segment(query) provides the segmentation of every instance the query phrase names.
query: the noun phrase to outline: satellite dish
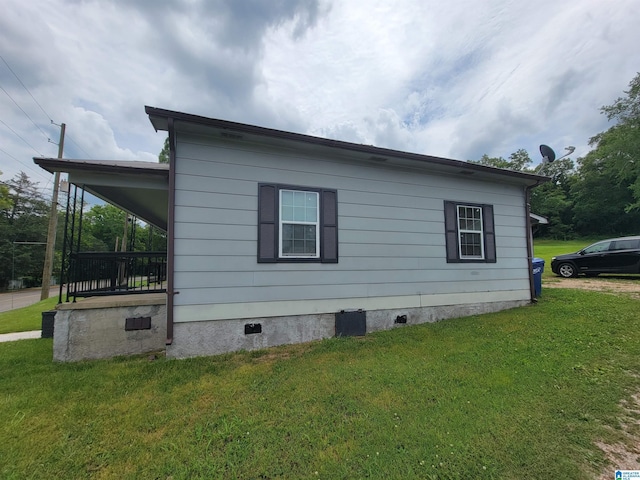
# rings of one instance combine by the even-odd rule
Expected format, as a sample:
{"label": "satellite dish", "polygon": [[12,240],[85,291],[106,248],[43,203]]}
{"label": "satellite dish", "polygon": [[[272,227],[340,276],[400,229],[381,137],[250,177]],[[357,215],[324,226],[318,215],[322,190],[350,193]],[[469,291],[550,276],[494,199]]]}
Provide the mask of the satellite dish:
{"label": "satellite dish", "polygon": [[543,158],[543,162],[547,162],[551,163],[552,162],[556,159],[556,155],[553,149],[550,147],[546,145],[540,145],[540,151]]}

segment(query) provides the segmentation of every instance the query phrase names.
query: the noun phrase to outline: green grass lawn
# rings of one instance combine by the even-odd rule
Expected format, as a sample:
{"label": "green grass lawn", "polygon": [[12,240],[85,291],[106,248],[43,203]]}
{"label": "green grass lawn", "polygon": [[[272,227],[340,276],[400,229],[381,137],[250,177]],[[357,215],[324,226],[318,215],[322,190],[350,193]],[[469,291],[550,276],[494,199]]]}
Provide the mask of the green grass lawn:
{"label": "green grass lawn", "polygon": [[58,301],[58,297],[53,297],[30,306],[5,312],[0,313],[0,334],[25,331],[40,330],[42,325],[42,312],[54,309]]}
{"label": "green grass lawn", "polygon": [[547,289],[536,306],[370,334],[362,338],[343,338],[267,350],[177,361],[143,357],[65,364],[52,364],[52,340],[42,339],[0,343],[0,479],[86,478],[99,479],[348,479],[371,478],[416,479],[593,479],[606,462],[594,441],[620,442],[620,401],[639,391],[640,335],[637,300],[592,292]]}

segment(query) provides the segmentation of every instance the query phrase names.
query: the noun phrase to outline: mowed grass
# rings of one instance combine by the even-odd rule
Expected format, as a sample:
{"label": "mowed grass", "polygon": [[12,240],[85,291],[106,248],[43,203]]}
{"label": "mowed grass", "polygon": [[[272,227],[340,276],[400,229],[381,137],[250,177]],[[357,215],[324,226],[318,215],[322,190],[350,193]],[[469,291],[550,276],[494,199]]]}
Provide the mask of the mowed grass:
{"label": "mowed grass", "polygon": [[622,441],[620,402],[638,391],[640,362],[639,301],[628,298],[574,290],[547,289],[536,305],[497,313],[400,328],[356,338],[343,338],[267,350],[177,361],[143,357],[54,365],[50,339],[0,343],[0,479],[74,478],[116,479],[348,479],[371,478],[416,479],[576,479],[595,478],[606,462],[603,453],[593,444],[597,439],[612,443]]}
{"label": "mowed grass", "polygon": [[0,334],[25,331],[40,330],[42,326],[42,312],[54,309],[58,301],[58,297],[53,297],[30,306],[5,312],[0,313]]}

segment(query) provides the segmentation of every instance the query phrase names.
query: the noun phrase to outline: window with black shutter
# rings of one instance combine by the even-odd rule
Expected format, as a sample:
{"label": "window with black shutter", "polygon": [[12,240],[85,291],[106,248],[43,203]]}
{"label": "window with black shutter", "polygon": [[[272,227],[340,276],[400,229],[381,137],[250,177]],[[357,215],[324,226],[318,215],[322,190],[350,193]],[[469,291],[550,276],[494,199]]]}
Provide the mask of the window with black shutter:
{"label": "window with black shutter", "polygon": [[479,204],[445,201],[444,206],[446,245],[446,255],[448,263],[476,262],[495,263],[496,259],[495,233],[494,229],[493,206]]}
{"label": "window with black shutter", "polygon": [[258,263],[287,262],[311,262],[338,263],[337,190],[273,184],[258,184]]}

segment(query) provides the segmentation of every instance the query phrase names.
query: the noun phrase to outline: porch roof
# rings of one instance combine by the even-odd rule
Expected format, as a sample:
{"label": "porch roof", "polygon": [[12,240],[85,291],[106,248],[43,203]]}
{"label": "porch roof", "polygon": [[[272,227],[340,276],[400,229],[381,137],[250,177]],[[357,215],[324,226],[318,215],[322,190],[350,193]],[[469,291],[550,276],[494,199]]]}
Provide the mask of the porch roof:
{"label": "porch roof", "polygon": [[35,157],[34,162],[50,173],[63,172],[69,174],[69,182],[79,187],[101,199],[120,208],[141,219],[165,231],[167,230],[168,216],[168,187],[169,165],[160,163],[135,161],[95,160],[76,160],[53,158],[41,158]]}

